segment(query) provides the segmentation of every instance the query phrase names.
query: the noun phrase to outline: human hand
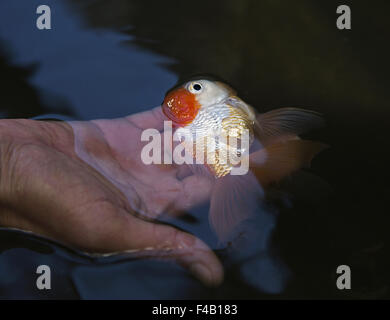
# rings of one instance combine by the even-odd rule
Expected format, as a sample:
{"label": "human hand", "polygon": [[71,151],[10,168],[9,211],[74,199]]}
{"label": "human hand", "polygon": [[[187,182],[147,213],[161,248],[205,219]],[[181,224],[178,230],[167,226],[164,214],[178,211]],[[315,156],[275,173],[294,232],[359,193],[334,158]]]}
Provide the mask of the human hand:
{"label": "human hand", "polygon": [[201,240],[176,228],[143,219],[143,215],[156,219],[161,213],[182,211],[206,200],[212,188],[208,179],[192,175],[181,178],[180,167],[163,165],[145,165],[141,160],[140,154],[145,142],[141,142],[141,132],[147,128],[162,129],[164,118],[159,107],[150,111],[118,119],[72,122],[50,122],[18,119],[0,120],[0,225],[27,230],[55,239],[84,251],[98,253],[132,250],[144,250],[153,253],[160,258],[174,260],[187,268],[206,285],[218,285],[223,279],[223,269],[217,257]]}

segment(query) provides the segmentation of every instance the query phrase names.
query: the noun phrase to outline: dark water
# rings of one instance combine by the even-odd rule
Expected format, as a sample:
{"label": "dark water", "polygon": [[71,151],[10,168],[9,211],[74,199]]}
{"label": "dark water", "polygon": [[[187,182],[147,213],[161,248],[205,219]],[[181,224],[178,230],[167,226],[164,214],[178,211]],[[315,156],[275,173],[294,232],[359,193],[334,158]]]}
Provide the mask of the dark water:
{"label": "dark water", "polygon": [[[35,26],[36,10],[41,1],[20,1],[2,0],[0,4],[0,84],[2,117],[32,117],[54,113],[66,119],[114,118],[149,109],[160,104],[166,91],[178,81],[196,73],[214,74],[224,79],[237,89],[240,96],[261,112],[282,106],[302,106],[321,112],[327,121],[327,127],[308,136],[324,142],[332,146],[314,160],[309,174],[302,174],[282,185],[289,196],[291,206],[277,205],[278,213],[270,218],[263,217],[258,226],[266,249],[253,259],[232,260],[223,251],[218,253],[226,264],[227,277],[222,287],[210,290],[200,285],[180,267],[160,262],[121,258],[116,261],[92,259],[45,240],[11,231],[1,231],[0,280],[0,297],[73,298],[265,298],[389,298],[389,196],[387,151],[389,94],[388,68],[390,23],[387,17],[390,9],[385,1],[342,1],[352,8],[352,31],[341,31],[336,28],[336,11],[339,1],[257,1],[253,0],[183,1],[69,0],[44,2],[51,6],[53,30],[40,32]],[[38,264],[55,265],[57,288],[49,293],[40,292],[31,286],[36,276],[33,272]],[[343,263],[352,268],[352,291],[339,291],[336,287],[336,267]],[[196,232],[197,226],[184,225],[179,226]],[[163,290],[168,283],[173,290]]]}

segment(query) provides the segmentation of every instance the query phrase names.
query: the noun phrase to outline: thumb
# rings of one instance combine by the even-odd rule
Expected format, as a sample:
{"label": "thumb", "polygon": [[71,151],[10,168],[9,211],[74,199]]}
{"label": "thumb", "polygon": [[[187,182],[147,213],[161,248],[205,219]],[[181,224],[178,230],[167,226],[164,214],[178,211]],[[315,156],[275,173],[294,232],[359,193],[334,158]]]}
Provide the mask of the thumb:
{"label": "thumb", "polygon": [[125,218],[126,222],[119,223],[116,227],[115,236],[112,244],[115,250],[126,250],[137,249],[138,255],[146,257],[168,260],[173,260],[187,269],[197,278],[206,285],[211,286],[216,286],[222,283],[223,279],[223,268],[220,261],[211,249],[202,241],[196,237],[188,233],[179,230],[171,226],[151,222],[140,219],[126,212]]}

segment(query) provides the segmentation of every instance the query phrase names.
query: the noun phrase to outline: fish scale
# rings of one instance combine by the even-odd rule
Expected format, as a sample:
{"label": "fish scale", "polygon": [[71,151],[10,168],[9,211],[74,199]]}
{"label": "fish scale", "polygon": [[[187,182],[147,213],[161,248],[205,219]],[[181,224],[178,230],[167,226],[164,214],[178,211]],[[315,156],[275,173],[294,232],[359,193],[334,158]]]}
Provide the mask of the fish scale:
{"label": "fish scale", "polygon": [[[216,178],[220,178],[229,174],[233,166],[229,161],[222,161],[221,157],[218,151],[224,151],[228,154],[238,155],[242,152],[236,148],[238,147],[233,147],[228,144],[220,144],[218,139],[223,133],[229,140],[229,137],[234,137],[239,139],[246,128],[251,133],[253,132],[252,123],[248,118],[247,114],[242,110],[225,103],[210,106],[199,111],[193,122],[185,127],[187,129],[191,132],[194,144],[199,146],[202,151],[207,158],[205,159],[211,159],[213,163],[208,163],[208,167],[212,170]],[[215,149],[208,152],[207,147],[207,139],[211,139],[209,138],[215,139]]]}

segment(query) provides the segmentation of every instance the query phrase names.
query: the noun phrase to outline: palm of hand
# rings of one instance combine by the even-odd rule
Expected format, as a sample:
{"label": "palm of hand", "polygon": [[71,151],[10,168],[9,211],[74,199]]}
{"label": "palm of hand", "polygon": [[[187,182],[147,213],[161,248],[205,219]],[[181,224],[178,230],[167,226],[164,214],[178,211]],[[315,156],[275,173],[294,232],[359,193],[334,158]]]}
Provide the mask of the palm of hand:
{"label": "palm of hand", "polygon": [[215,284],[221,281],[223,273],[220,263],[214,254],[203,242],[191,235],[180,231],[172,227],[146,221],[134,215],[136,210],[153,218],[168,210],[175,211],[183,209],[205,200],[210,190],[210,182],[194,176],[188,176],[181,180],[177,178],[179,171],[178,167],[171,166],[145,165],[141,160],[140,153],[144,144],[140,138],[142,131],[147,128],[161,129],[163,118],[158,108],[151,111],[120,119],[70,123],[74,130],[64,123],[50,123],[25,120],[10,120],[6,134],[12,128],[12,142],[1,146],[3,159],[1,187],[7,196],[0,220],[1,225],[29,230],[61,241],[86,251],[99,252],[109,252],[135,249],[140,250],[154,248],[156,253],[164,251],[164,258],[174,260],[188,268],[206,284]]}

